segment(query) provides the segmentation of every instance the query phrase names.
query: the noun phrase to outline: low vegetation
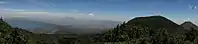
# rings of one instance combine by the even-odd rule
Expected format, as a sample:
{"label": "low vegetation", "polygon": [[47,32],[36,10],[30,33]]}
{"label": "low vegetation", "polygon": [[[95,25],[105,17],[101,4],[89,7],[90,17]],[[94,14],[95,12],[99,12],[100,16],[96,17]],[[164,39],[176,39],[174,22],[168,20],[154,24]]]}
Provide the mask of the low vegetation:
{"label": "low vegetation", "polygon": [[190,30],[192,31],[184,32],[179,32],[171,33],[166,30],[168,29],[157,29],[160,30],[156,32],[151,29],[151,28],[138,25],[133,25],[133,26],[129,28],[128,29],[126,25],[118,25],[117,27],[112,30],[109,31],[99,35],[98,34],[95,42],[101,42],[105,44],[116,44],[114,43],[119,44],[197,44],[198,36],[198,30],[192,29]]}

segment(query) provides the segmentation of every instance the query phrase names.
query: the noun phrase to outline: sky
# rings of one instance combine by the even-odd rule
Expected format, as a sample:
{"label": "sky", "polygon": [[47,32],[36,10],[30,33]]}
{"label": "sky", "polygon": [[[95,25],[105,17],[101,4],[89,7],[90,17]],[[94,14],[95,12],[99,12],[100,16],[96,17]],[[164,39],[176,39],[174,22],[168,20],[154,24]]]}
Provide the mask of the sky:
{"label": "sky", "polygon": [[124,21],[126,21],[135,17],[144,16],[159,15],[164,16],[178,23],[181,23],[188,20],[198,24],[198,0],[0,0],[0,15],[5,17],[12,18],[18,17],[33,18],[47,19],[52,18],[50,19],[57,18],[72,17],[76,18],[85,19],[90,19],[105,20]]}

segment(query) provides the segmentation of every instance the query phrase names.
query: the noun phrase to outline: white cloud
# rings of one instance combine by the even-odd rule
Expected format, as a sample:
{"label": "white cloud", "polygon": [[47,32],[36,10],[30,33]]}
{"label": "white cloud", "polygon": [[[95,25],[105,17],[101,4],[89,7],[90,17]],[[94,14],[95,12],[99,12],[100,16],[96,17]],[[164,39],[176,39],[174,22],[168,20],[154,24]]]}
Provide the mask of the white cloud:
{"label": "white cloud", "polygon": [[1,11],[0,9],[1,13],[0,11],[0,16],[3,16],[9,18],[23,17],[28,17],[26,18],[30,17],[33,18],[42,17],[46,17],[44,16],[48,17],[56,16],[54,15],[49,15],[48,16],[49,12],[43,11],[32,11],[28,10],[27,12],[27,10],[15,9],[2,9]]}
{"label": "white cloud", "polygon": [[0,9],[1,13],[0,11],[0,16],[4,16],[6,18],[14,18],[18,17],[16,18],[20,17],[21,19],[21,17],[25,18],[23,17],[28,18],[43,19],[51,20],[54,19],[62,19],[68,16],[71,17],[73,17],[79,19],[88,19],[97,20],[95,19],[104,20],[116,20],[114,21],[118,20],[121,21],[119,20],[123,20],[123,18],[128,19],[126,17],[116,16],[111,17],[113,16],[104,15],[106,14],[100,15],[95,16],[95,13],[90,12],[90,13],[83,12],[81,13],[65,12],[55,12],[41,11],[35,11],[27,10],[13,9],[4,9],[3,7],[3,11],[1,10]]}
{"label": "white cloud", "polygon": [[0,1],[0,4],[6,3],[7,2]]}
{"label": "white cloud", "polygon": [[19,15],[17,16],[11,16],[9,17],[16,18],[23,18],[27,16],[23,16]]}
{"label": "white cloud", "polygon": [[16,9],[4,9],[2,10],[9,11],[24,11],[26,10]]}
{"label": "white cloud", "polygon": [[16,13],[23,14],[48,14],[48,12],[33,12],[35,11],[31,12],[25,11],[23,12],[18,12]]}
{"label": "white cloud", "polygon": [[94,13],[90,13],[87,15],[94,16],[96,15]]}

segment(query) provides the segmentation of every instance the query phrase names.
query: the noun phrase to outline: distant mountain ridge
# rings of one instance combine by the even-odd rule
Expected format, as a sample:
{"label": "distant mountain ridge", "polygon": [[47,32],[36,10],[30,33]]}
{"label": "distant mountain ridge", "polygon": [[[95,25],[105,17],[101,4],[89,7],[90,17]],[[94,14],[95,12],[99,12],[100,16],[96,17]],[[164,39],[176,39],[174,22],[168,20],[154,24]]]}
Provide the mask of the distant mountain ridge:
{"label": "distant mountain ridge", "polygon": [[191,22],[191,21],[187,21],[181,24],[181,26],[185,29],[187,30],[196,29],[198,30],[198,26]]}
{"label": "distant mountain ridge", "polygon": [[[0,19],[0,37],[1,41],[0,39],[0,44],[58,44],[62,43],[58,41],[62,40],[62,37],[64,37],[64,39],[67,38],[65,39],[70,38],[77,38],[77,35],[75,34],[36,34],[20,28],[14,28],[10,26],[12,25],[10,25],[6,22],[4,20]],[[70,41],[71,43],[71,40]]]}
{"label": "distant mountain ridge", "polygon": [[71,17],[67,17],[62,19],[56,20],[49,22],[47,23],[51,23],[61,25],[72,25],[74,27],[82,27],[95,28],[111,28],[115,26],[116,26],[116,25],[121,23],[121,21],[117,21],[105,20],[93,20],[83,19],[79,19]]}
{"label": "distant mountain ridge", "polygon": [[[31,31],[39,32],[52,33],[79,33],[99,32],[104,30],[107,29],[115,27],[115,25],[119,24],[119,22],[106,20],[81,20],[70,17],[65,18],[67,19],[61,19],[56,21],[60,21],[56,23],[59,23],[63,25],[61,25],[54,23],[55,24],[48,22],[35,21],[21,18],[17,19],[6,19],[7,23],[14,27],[17,27],[30,30]],[[149,27],[153,29],[153,30],[157,30],[161,28],[164,28],[169,30],[167,31],[173,32],[180,31],[184,31],[184,29],[182,29],[186,27],[183,27],[184,25],[185,24],[179,25],[170,20],[165,17],[161,16],[147,16],[145,17],[137,17],[128,21],[126,24],[126,25],[130,25],[134,24],[137,25],[141,25]],[[192,26],[197,27],[196,25],[192,25]],[[192,24],[194,23],[190,23],[188,24]],[[81,21],[81,25],[80,23]],[[197,29],[196,27],[195,29]]]}
{"label": "distant mountain ridge", "polygon": [[68,17],[65,19],[56,20],[59,22],[54,23],[50,21],[44,20],[45,21],[41,21],[34,19],[18,18],[14,18],[6,19],[4,20],[13,27],[17,27],[25,29],[35,33],[64,33],[62,34],[67,33],[92,33],[99,32],[106,29],[111,28],[120,23],[115,21],[101,20],[83,20],[75,19],[71,17]]}

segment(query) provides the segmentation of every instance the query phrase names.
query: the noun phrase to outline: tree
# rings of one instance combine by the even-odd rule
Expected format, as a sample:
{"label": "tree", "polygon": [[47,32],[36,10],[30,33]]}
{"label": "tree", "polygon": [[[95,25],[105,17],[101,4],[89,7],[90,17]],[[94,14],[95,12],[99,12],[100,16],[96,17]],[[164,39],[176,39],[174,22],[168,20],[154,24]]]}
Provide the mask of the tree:
{"label": "tree", "polygon": [[15,30],[16,29],[20,29],[18,28],[13,28],[1,19],[0,22],[0,44],[27,44],[27,36],[23,35],[24,34],[19,31]]}

